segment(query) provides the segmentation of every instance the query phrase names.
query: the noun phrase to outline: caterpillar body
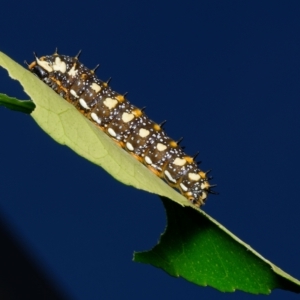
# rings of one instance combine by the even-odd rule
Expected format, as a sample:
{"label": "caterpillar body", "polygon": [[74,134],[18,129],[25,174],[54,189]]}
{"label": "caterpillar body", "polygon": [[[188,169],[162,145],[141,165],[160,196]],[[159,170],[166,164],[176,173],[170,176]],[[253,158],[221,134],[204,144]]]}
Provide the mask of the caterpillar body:
{"label": "caterpillar body", "polygon": [[126,96],[113,91],[107,82],[102,81],[94,74],[97,68],[90,70],[77,60],[80,53],[74,57],[58,54],[57,50],[53,55],[49,55],[38,58],[35,54],[35,61],[28,65],[29,70],[61,96],[73,105],[87,118],[101,129],[121,147],[132,155],[158,176],[163,179],[171,186],[178,189],[181,193],[197,207],[201,206],[206,200],[208,193],[217,193],[212,190],[207,173],[199,169],[195,158],[184,153],[181,146],[167,135],[160,125],[149,119],[142,109],[137,108],[127,100]]}

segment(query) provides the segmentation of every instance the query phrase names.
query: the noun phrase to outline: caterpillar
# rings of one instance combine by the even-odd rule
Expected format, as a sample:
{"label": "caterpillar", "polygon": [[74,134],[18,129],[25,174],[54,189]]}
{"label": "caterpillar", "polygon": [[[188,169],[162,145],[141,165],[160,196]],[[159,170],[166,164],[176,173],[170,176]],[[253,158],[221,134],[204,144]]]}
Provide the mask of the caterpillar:
{"label": "caterpillar", "polygon": [[208,182],[212,178],[207,176],[209,171],[205,172],[198,168],[198,164],[195,160],[198,153],[193,157],[184,153],[183,148],[179,145],[182,139],[176,141],[168,137],[163,128],[163,123],[158,124],[148,118],[143,109],[137,108],[128,101],[126,96],[113,91],[109,85],[109,81],[105,82],[97,78],[95,72],[99,65],[91,70],[78,61],[81,51],[74,57],[58,54],[57,49],[54,54],[40,57],[34,53],[35,61],[27,65],[30,71],[66,100],[76,107],[78,111],[95,124],[122,148],[129,153],[172,187],[177,189],[190,201],[199,208],[205,201],[209,193],[218,194],[212,190],[213,185]]}

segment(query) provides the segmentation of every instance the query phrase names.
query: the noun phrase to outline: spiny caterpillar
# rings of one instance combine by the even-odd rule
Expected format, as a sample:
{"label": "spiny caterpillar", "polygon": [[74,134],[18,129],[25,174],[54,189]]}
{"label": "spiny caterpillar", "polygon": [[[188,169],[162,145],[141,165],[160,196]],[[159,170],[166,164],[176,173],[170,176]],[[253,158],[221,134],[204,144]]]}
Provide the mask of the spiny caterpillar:
{"label": "spiny caterpillar", "polygon": [[59,55],[56,50],[53,55],[45,56],[38,58],[34,53],[35,61],[28,65],[29,70],[66,100],[73,105],[87,118],[95,124],[119,145],[159,177],[163,179],[171,186],[178,189],[182,194],[196,206],[200,207],[206,200],[208,193],[216,194],[209,183],[207,173],[199,169],[195,158],[198,154],[193,157],[186,155],[180,145],[181,139],[176,142],[168,136],[162,128],[163,123],[158,124],[149,119],[144,113],[144,109],[140,109],[134,106],[122,95],[112,90],[107,82],[100,81],[95,74],[97,67],[91,70],[78,61],[80,52],[74,57]]}

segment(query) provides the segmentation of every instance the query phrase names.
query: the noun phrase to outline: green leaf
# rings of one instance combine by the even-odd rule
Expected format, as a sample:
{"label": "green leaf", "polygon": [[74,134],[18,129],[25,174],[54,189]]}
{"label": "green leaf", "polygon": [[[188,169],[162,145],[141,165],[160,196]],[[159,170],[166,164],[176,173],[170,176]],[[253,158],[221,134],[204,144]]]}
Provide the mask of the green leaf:
{"label": "green leaf", "polygon": [[7,108],[12,110],[17,111],[24,113],[29,114],[34,110],[35,106],[35,104],[30,100],[19,100],[0,93],[0,107],[1,105]]}
{"label": "green leaf", "polygon": [[187,199],[171,188],[125,151],[118,146],[95,125],[78,112],[74,107],[65,101],[36,77],[2,53],[0,53],[0,65],[8,70],[11,77],[19,81],[36,106],[31,115],[41,128],[60,144],[66,145],[85,158],[101,167],[118,180],[128,185],[169,198],[163,200],[168,215],[168,226],[158,245],[148,252],[135,253],[135,261],[151,264],[164,270],[173,276],[180,276],[198,285],[209,285],[223,291],[233,291],[237,289],[256,294],[262,293],[266,294],[276,287],[300,293],[300,282],[269,262],[212,218],[192,205]]}
{"label": "green leaf", "polygon": [[255,294],[269,294],[273,288],[278,288],[285,289],[298,293],[300,292],[299,281],[290,276],[257,253],[248,245],[244,243],[217,222],[207,215],[202,214],[188,207],[183,208],[165,198],[162,198],[166,210],[168,222],[166,230],[159,242],[152,250],[145,252],[135,252],[133,261],[151,264],[164,270],[171,275],[177,277],[182,277],[189,281],[202,286],[210,286],[224,292],[232,292],[236,290],[240,290]]}

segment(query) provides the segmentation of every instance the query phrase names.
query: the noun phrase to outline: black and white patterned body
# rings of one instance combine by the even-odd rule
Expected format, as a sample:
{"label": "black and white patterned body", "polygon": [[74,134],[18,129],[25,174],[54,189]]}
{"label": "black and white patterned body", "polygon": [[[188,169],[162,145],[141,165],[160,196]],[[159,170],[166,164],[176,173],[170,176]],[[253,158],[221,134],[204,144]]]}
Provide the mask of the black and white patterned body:
{"label": "black and white patterned body", "polygon": [[56,54],[37,58],[34,62],[29,65],[29,69],[50,87],[65,99],[72,104],[91,121],[94,123],[124,149],[136,158],[158,176],[164,179],[169,185],[178,189],[189,200],[198,207],[204,203],[207,197],[208,193],[212,193],[206,172],[201,171],[193,158],[185,154],[180,146],[176,142],[166,135],[165,131],[157,124],[148,118],[144,112],[130,103],[124,96],[112,90],[107,83],[98,79],[94,71],[87,68],[78,61],[78,56],[72,57]]}

